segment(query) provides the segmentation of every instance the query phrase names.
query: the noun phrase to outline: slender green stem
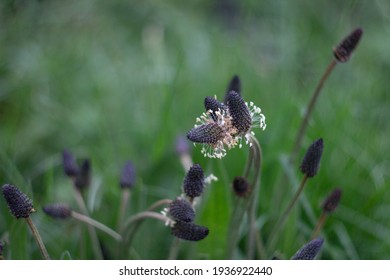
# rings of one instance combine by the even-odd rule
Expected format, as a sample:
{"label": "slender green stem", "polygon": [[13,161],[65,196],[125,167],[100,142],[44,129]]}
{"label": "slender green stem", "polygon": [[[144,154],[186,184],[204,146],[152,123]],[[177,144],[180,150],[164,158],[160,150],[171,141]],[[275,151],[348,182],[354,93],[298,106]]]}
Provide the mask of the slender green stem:
{"label": "slender green stem", "polygon": [[322,229],[326,220],[327,216],[328,215],[324,212],[322,212],[320,217],[314,230],[312,234],[311,239],[315,239],[318,236]]}
{"label": "slender green stem", "polygon": [[337,64],[337,62],[334,58],[329,65],[327,67],[315,89],[306,109],[305,114],[297,134],[293,148],[290,159],[291,164],[295,163],[294,162],[300,147],[301,147],[302,140],[306,130],[308,123],[310,117],[314,109],[317,100],[320,94],[323,85]]}
{"label": "slender green stem", "polygon": [[308,178],[307,175],[304,175],[299,187],[287,208],[282,215],[271,232],[270,237],[268,241],[268,245],[267,247],[268,251],[273,249],[274,246],[280,231],[282,228],[286,220],[292,209],[296,203],[303,189]]}
{"label": "slender green stem", "polygon": [[120,241],[122,240],[122,237],[116,232],[110,228],[103,224],[87,216],[81,214],[74,211],[72,211],[71,214],[72,217],[87,224],[99,229],[114,238],[115,240]]}
{"label": "slender green stem", "polygon": [[50,257],[48,253],[41,237],[38,231],[30,217],[28,217],[25,219],[37,243],[42,255],[45,260],[50,260]]}
{"label": "slender green stem", "polygon": [[156,209],[157,208],[158,208],[163,205],[167,205],[171,203],[173,201],[170,199],[164,199],[157,201],[148,208],[147,207],[147,211],[152,211]]}
{"label": "slender green stem", "polygon": [[[103,259],[103,255],[99,241],[95,230],[94,227],[89,224],[87,224],[88,231],[90,236],[94,253],[97,259]],[[86,206],[83,198],[78,188],[74,187],[74,193],[76,201],[79,207],[81,212],[86,216],[89,216],[88,210]]]}

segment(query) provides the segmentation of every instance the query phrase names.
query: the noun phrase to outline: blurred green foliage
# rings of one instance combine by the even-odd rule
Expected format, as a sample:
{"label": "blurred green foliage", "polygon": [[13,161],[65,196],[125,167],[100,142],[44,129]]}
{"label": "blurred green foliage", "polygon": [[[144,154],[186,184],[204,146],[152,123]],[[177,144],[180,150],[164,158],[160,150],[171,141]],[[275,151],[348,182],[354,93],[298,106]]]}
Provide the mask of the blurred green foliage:
{"label": "blurred green foliage", "polygon": [[[91,158],[93,173],[92,184],[85,196],[92,217],[115,229],[120,198],[118,179],[123,163],[130,158],[137,168],[137,185],[132,194],[128,215],[145,209],[157,199],[178,197],[185,173],[175,152],[175,139],[192,128],[196,117],[203,112],[203,97],[216,95],[222,99],[230,78],[235,74],[240,76],[243,86],[243,97],[261,107],[267,119],[267,128],[264,132],[254,131],[262,146],[264,156],[259,200],[258,221],[265,243],[274,222],[286,206],[301,177],[298,168],[286,170],[284,162],[290,151],[306,105],[323,71],[332,58],[332,48],[354,28],[360,26],[365,30],[362,40],[350,62],[338,66],[325,85],[304,140],[304,148],[321,136],[324,140],[324,151],[319,174],[308,182],[300,204],[288,221],[278,248],[281,255],[288,259],[308,240],[321,211],[320,203],[334,187],[339,186],[343,191],[341,205],[326,223],[322,235],[325,239],[321,259],[390,259],[390,249],[389,134],[390,102],[389,91],[390,61],[390,2],[385,0],[367,1],[350,0],[346,1],[222,1],[118,1],[35,1],[9,0],[0,2],[0,183],[15,183],[33,199],[37,212],[32,216],[53,259],[93,259],[86,229],[74,221],[57,221],[45,216],[41,209],[43,205],[54,202],[66,202],[75,207],[71,183],[62,172],[61,153],[66,147],[80,159]],[[231,180],[243,172],[248,148],[232,150],[221,160],[203,158],[199,146],[192,149],[193,160],[220,180],[208,187],[195,221],[210,228],[210,234],[204,241],[182,244],[179,257],[186,259],[225,259],[226,239],[232,202]],[[11,259],[41,259],[40,254],[25,224],[10,215],[4,201],[0,198],[0,239],[8,240],[5,249],[5,257]],[[157,221],[152,220],[144,223],[127,258],[166,259],[173,239],[166,227]],[[108,258],[112,258],[112,239],[99,233]],[[285,172],[290,175],[288,184],[279,185],[279,178]],[[238,247],[236,258],[242,257]]]}

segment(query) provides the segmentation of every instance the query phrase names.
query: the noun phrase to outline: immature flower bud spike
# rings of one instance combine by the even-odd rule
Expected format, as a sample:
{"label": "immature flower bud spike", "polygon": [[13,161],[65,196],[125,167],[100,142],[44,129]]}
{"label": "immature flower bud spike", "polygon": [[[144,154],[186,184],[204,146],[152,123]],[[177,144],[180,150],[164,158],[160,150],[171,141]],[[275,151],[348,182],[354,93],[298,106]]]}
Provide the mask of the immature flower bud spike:
{"label": "immature flower bud spike", "polygon": [[29,217],[31,213],[35,212],[35,208],[34,210],[32,202],[27,196],[27,195],[20,191],[16,186],[9,184],[5,184],[2,188],[2,192],[5,199],[10,210],[11,214],[17,218],[27,218]]}
{"label": "immature flower bud spike", "polygon": [[324,240],[322,238],[318,238],[309,242],[302,247],[291,259],[294,260],[312,260],[316,257],[320,250],[323,244]]}
{"label": "immature flower bud spike", "polygon": [[230,91],[227,95],[226,97],[227,101],[227,105],[229,109],[230,114],[232,118],[232,122],[234,127],[237,128],[239,134],[244,134],[250,130],[252,124],[252,120],[249,109],[248,108],[244,101],[238,93],[234,91]]}
{"label": "immature flower bud spike", "polygon": [[199,241],[208,236],[209,230],[207,227],[202,226],[193,224],[194,223],[189,223],[181,221],[176,221],[174,225],[171,230],[172,235],[173,235],[178,238],[181,239],[189,241]]}
{"label": "immature flower bud spike", "polygon": [[168,210],[168,214],[175,220],[179,220],[185,222],[193,222],[193,221],[195,217],[195,212],[191,204],[186,200],[181,198],[177,198],[169,204]]}
{"label": "immature flower bud spike", "polygon": [[308,149],[302,161],[300,168],[301,171],[309,177],[313,177],[317,174],[323,150],[323,140],[324,139],[320,138],[319,139],[312,143]]}
{"label": "immature flower bud spike", "polygon": [[89,186],[90,182],[91,170],[91,164],[89,159],[85,159],[82,164],[80,169],[76,177],[75,182],[75,186],[80,190],[85,188]]}
{"label": "immature flower bud spike", "polygon": [[360,40],[363,33],[363,32],[362,28],[357,28],[345,38],[344,38],[341,42],[333,51],[335,58],[340,62],[344,62],[348,61],[352,53],[358,44]]}
{"label": "immature flower bud spike", "polygon": [[335,210],[338,206],[341,198],[342,190],[339,188],[335,188],[325,200],[322,206],[323,211],[328,214],[334,212]]}
{"label": "immature flower bud spike", "polygon": [[197,197],[201,195],[203,191],[204,187],[204,173],[200,165],[198,164],[194,164],[189,170],[186,175],[185,180],[184,178],[183,190],[186,195],[191,198]]}
{"label": "immature flower bud spike", "polygon": [[65,149],[62,154],[63,166],[64,172],[67,176],[71,177],[75,177],[77,174],[79,169],[75,159],[71,153],[67,150]]}
{"label": "immature flower bud spike", "polygon": [[187,138],[191,141],[198,143],[211,144],[215,144],[223,138],[223,131],[221,127],[217,124],[215,123],[206,123],[208,124],[200,125],[194,128],[187,134]]}
{"label": "immature flower bud spike", "polygon": [[236,75],[234,75],[230,81],[229,84],[227,92],[234,91],[241,95],[241,83],[240,78]]}
{"label": "immature flower bud spike", "polygon": [[233,181],[233,189],[236,195],[237,195],[241,197],[246,195],[249,191],[249,182],[244,177],[240,176],[236,176]]}
{"label": "immature flower bud spike", "polygon": [[212,97],[206,97],[204,101],[204,104],[206,111],[212,111],[210,115],[215,122],[218,120],[218,116],[216,114],[217,111],[221,111],[226,109],[225,105],[214,98]]}
{"label": "immature flower bud spike", "polygon": [[52,218],[63,219],[69,218],[71,215],[72,211],[68,205],[63,203],[57,203],[55,204],[47,205],[43,207],[43,211],[48,215],[52,217]]}
{"label": "immature flower bud spike", "polygon": [[135,186],[136,174],[135,168],[131,161],[127,161],[123,167],[120,179],[120,185],[122,189],[127,188],[131,189],[132,188]]}

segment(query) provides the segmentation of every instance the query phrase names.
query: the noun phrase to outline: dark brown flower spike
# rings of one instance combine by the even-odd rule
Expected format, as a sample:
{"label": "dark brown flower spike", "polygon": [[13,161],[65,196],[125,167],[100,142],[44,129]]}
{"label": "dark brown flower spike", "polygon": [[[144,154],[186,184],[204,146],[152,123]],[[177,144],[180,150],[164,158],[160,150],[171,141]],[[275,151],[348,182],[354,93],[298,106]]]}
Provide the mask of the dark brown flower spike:
{"label": "dark brown flower spike", "polygon": [[325,200],[323,203],[322,208],[325,213],[329,214],[335,211],[335,210],[338,206],[341,198],[342,190],[339,188],[335,188],[329,195]]}
{"label": "dark brown flower spike", "polygon": [[72,211],[70,207],[66,204],[62,203],[55,203],[57,204],[52,204],[44,206],[43,209],[44,213],[45,213],[51,217],[54,218],[61,219],[65,219],[71,217]]}
{"label": "dark brown flower spike", "polygon": [[302,161],[300,168],[301,171],[309,177],[313,177],[317,174],[319,167],[320,162],[323,151],[323,140],[324,139],[320,138],[319,139],[313,142],[308,149]]}
{"label": "dark brown flower spike", "polygon": [[238,134],[244,134],[250,130],[252,124],[252,120],[249,109],[242,98],[238,93],[234,91],[230,91],[227,95],[226,97],[227,101],[227,105],[229,109],[230,115],[232,118],[232,122],[234,127],[238,130]]}
{"label": "dark brown flower spike", "polygon": [[363,33],[363,29],[361,28],[357,28],[352,32],[347,36],[347,37],[343,39],[339,45],[333,50],[334,55],[337,60],[338,61],[344,63],[342,62],[346,62],[349,60],[352,53],[358,44],[360,40]]}
{"label": "dark brown flower spike", "polygon": [[210,111],[211,111],[210,115],[215,122],[218,120],[218,117],[216,113],[217,111],[221,111],[226,109],[226,107],[225,105],[214,98],[212,97],[206,97],[204,101],[204,105],[207,112]]}
{"label": "dark brown flower spike", "polygon": [[16,186],[9,184],[5,184],[2,188],[2,192],[5,199],[7,203],[9,209],[12,215],[19,219],[20,218],[27,218],[29,217],[31,213],[35,212],[31,199],[27,197],[27,195],[20,191]]}
{"label": "dark brown flower spike", "polygon": [[131,161],[127,161],[123,167],[120,179],[120,184],[121,188],[128,188],[130,189],[134,187],[135,185],[136,177],[136,173],[135,168],[132,162]]}
{"label": "dark brown flower spike", "polygon": [[322,247],[324,240],[321,238],[317,238],[313,240],[304,245],[291,259],[294,260],[313,260],[318,254]]}
{"label": "dark brown flower spike", "polygon": [[176,221],[174,225],[171,230],[172,235],[173,235],[178,238],[181,239],[189,241],[199,241],[208,236],[209,230],[207,227],[181,221]]}
{"label": "dark brown flower spike", "polygon": [[188,171],[184,180],[183,189],[184,192],[188,197],[193,198],[197,197],[201,195],[203,191],[205,182],[204,181],[204,174],[203,170],[199,164],[195,164]]}
{"label": "dark brown flower spike", "polygon": [[76,187],[80,190],[81,190],[88,187],[90,183],[91,169],[91,164],[89,159],[85,159],[82,164],[80,169],[77,175],[74,183]]}
{"label": "dark brown flower spike", "polygon": [[239,77],[237,76],[239,75],[234,75],[230,81],[228,87],[227,92],[234,91],[241,95],[241,82]]}
{"label": "dark brown flower spike", "polygon": [[191,204],[186,200],[181,198],[177,198],[169,204],[168,209],[168,213],[173,219],[177,221],[178,220],[185,222],[193,222],[193,221],[195,217],[195,212]]}
{"label": "dark brown flower spike", "polygon": [[188,131],[187,138],[191,141],[192,141],[196,143],[211,144],[215,144],[222,139],[224,135],[222,129],[218,124],[214,123],[209,123],[201,125],[200,125],[194,128],[189,132]]}
{"label": "dark brown flower spike", "polygon": [[233,190],[236,195],[242,197],[248,194],[250,190],[249,183],[245,177],[240,176],[236,176],[233,181]]}
{"label": "dark brown flower spike", "polygon": [[69,151],[65,149],[62,154],[62,158],[63,168],[65,174],[70,177],[75,177],[78,173],[79,168],[73,155]]}

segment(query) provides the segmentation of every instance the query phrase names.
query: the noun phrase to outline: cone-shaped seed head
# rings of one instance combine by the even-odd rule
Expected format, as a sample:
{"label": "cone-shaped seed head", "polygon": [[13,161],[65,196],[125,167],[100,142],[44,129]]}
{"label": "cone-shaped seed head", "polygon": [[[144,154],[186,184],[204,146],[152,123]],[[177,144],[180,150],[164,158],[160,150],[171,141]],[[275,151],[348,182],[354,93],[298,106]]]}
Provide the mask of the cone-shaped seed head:
{"label": "cone-shaped seed head", "polygon": [[176,221],[174,226],[172,227],[171,231],[172,235],[173,235],[178,238],[181,239],[189,241],[199,241],[208,236],[209,230],[207,227],[202,226],[193,224],[194,223],[189,223],[181,221]]}
{"label": "cone-shaped seed head", "polygon": [[300,168],[301,171],[309,177],[313,177],[317,174],[323,150],[323,141],[322,137],[311,144],[306,153],[302,161]]}
{"label": "cone-shaped seed head", "polygon": [[71,177],[75,177],[78,173],[78,169],[79,169],[75,159],[71,153],[67,150],[64,150],[62,154],[62,160],[64,172],[67,176]]}
{"label": "cone-shaped seed head", "polygon": [[294,260],[312,260],[316,257],[320,250],[323,244],[324,240],[321,238],[317,238],[304,245],[291,259]]}
{"label": "cone-shaped seed head", "polygon": [[68,205],[63,203],[55,203],[57,204],[52,204],[44,206],[43,209],[44,213],[45,213],[53,218],[62,219],[70,218],[72,211]]}
{"label": "cone-shaped seed head", "polygon": [[249,191],[249,182],[244,177],[240,176],[236,176],[233,181],[233,189],[236,195],[241,196],[245,196]]}
{"label": "cone-shaped seed head", "polygon": [[210,115],[215,122],[216,120],[217,122],[218,118],[215,112],[224,110],[226,109],[225,105],[214,98],[212,97],[206,97],[204,101],[204,105],[206,110],[207,111],[211,110],[212,112]]}
{"label": "cone-shaped seed head", "polygon": [[241,83],[240,78],[236,75],[234,75],[230,81],[228,87],[227,92],[234,91],[238,93],[239,94],[241,94]]}
{"label": "cone-shaped seed head", "polygon": [[352,53],[358,44],[360,40],[363,33],[363,32],[362,28],[357,28],[345,38],[344,38],[341,42],[333,51],[335,58],[340,62],[344,62],[348,61]]}
{"label": "cone-shaped seed head", "polygon": [[131,161],[127,161],[123,167],[120,179],[120,184],[121,188],[128,188],[130,189],[134,187],[135,186],[136,174],[135,168]]}
{"label": "cone-shaped seed head", "polygon": [[204,173],[200,165],[199,164],[195,164],[188,171],[184,180],[183,189],[184,192],[187,196],[192,198],[200,196],[202,194],[204,187]]}
{"label": "cone-shaped seed head", "polygon": [[75,186],[80,190],[88,187],[90,183],[91,169],[91,165],[90,160],[86,159],[85,159],[82,164],[80,169],[76,177],[75,182]]}
{"label": "cone-shaped seed head", "polygon": [[330,213],[334,212],[337,207],[338,207],[341,197],[342,192],[340,188],[335,188],[325,200],[322,206],[323,211],[329,214]]}
{"label": "cone-shaped seed head", "polygon": [[251,128],[252,122],[251,116],[248,108],[244,101],[238,93],[234,91],[230,91],[227,95],[226,100],[227,98],[227,105],[229,109],[230,114],[232,118],[232,122],[234,127],[238,130],[239,134],[244,134]]}
{"label": "cone-shaped seed head", "polygon": [[192,206],[187,200],[179,198],[178,198],[171,202],[168,208],[168,212],[171,217],[175,220],[179,220],[185,222],[193,222],[193,221],[195,217],[195,212]]}
{"label": "cone-shaped seed head", "polygon": [[31,213],[35,212],[31,199],[28,198],[27,195],[20,191],[16,186],[9,184],[5,184],[2,188],[2,192],[5,199],[10,210],[11,214],[17,218],[27,218],[29,217]]}
{"label": "cone-shaped seed head", "polygon": [[196,143],[211,144],[215,144],[223,138],[223,131],[221,127],[217,124],[215,123],[208,123],[196,127],[191,130],[187,135],[187,138],[191,141],[195,142]]}

